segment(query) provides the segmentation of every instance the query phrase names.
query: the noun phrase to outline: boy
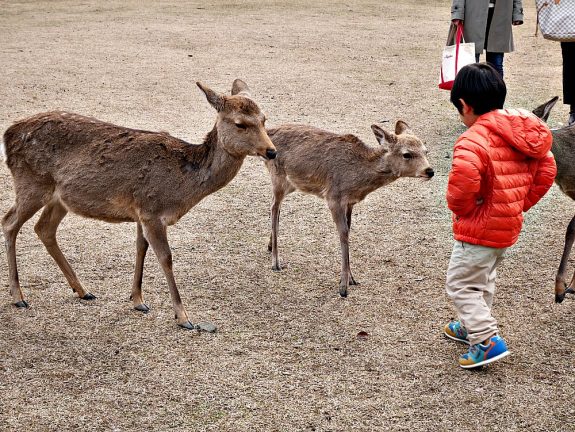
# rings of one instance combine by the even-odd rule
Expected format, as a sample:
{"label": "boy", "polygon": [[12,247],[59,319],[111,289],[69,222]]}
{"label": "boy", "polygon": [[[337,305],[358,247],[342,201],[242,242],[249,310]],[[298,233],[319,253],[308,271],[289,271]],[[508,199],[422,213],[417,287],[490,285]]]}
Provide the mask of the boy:
{"label": "boy", "polygon": [[496,268],[502,259],[506,249],[517,241],[523,222],[523,214],[539,201],[552,185],[556,174],[556,165],[551,151],[552,136],[547,126],[532,114],[524,110],[502,110],[506,95],[506,86],[499,73],[486,63],[466,65],[456,76],[450,99],[458,110],[462,121],[469,129],[459,137],[454,146],[452,167],[449,176],[447,190],[447,204],[453,215],[453,228],[455,243],[447,272],[446,287],[448,296],[453,300],[459,319],[446,324],[444,332],[447,337],[470,345],[469,351],[459,357],[459,365],[464,368],[475,368],[505,357],[509,352],[505,343],[498,333],[497,321],[490,315],[495,287]]}

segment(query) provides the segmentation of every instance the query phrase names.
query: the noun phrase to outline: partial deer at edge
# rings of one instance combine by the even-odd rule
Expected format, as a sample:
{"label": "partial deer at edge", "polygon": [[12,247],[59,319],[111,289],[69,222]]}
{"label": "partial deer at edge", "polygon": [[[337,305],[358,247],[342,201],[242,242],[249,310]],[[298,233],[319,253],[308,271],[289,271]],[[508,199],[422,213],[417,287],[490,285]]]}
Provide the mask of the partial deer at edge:
{"label": "partial deer at edge", "polygon": [[[555,158],[557,166],[557,174],[555,182],[563,193],[575,201],[575,125],[550,130],[552,131],[553,139],[552,152]],[[564,299],[566,293],[575,293],[575,273],[568,286],[566,282],[566,269],[571,251],[575,240],[575,215],[571,220],[566,231],[564,249],[558,270],[556,275],[555,286],[555,301],[560,304]],[[551,110],[559,98],[556,96],[547,102],[534,109],[532,112],[545,121],[547,121]]]}
{"label": "partial deer at edge", "polygon": [[201,145],[193,145],[162,132],[142,131],[114,125],[91,118],[64,112],[42,113],[18,122],[7,129],[4,136],[6,162],[12,174],[16,198],[14,206],[7,212],[2,221],[7,251],[10,290],[13,302],[19,308],[28,308],[19,284],[16,257],[16,238],[22,225],[40,209],[44,209],[35,227],[35,231],[61,270],[72,288],[82,299],[91,300],[96,297],[84,289],[59,247],[56,238],[57,227],[69,211],[87,217],[110,222],[133,222],[137,223],[136,262],[131,297],[135,309],[144,312],[149,311],[142,294],[142,279],[145,255],[150,244],[166,277],[178,325],[187,329],[197,328],[189,319],[177,289],[172,268],[172,255],[167,236],[167,226],[174,224],[203,198],[228,184],[237,173],[247,155],[274,159],[276,151],[264,128],[265,117],[251,97],[247,86],[242,80],[234,80],[231,96],[220,95],[202,84],[196,83],[217,113],[215,125]]}
{"label": "partial deer at edge", "polygon": [[375,125],[371,127],[380,145],[376,148],[367,145],[354,135],[340,135],[313,127],[301,125],[286,125],[268,130],[268,134],[272,140],[277,150],[277,159],[265,162],[271,176],[273,195],[271,210],[272,231],[268,248],[272,253],[272,268],[276,271],[281,271],[277,243],[281,201],[291,192],[298,191],[315,195],[326,200],[339,234],[341,250],[341,272],[339,292],[342,297],[346,297],[348,293],[348,286],[357,284],[350,270],[349,241],[353,206],[363,200],[369,193],[402,177],[418,177],[429,179],[435,174],[426,157],[427,151],[421,140],[412,133],[405,122],[397,121],[394,133]]}

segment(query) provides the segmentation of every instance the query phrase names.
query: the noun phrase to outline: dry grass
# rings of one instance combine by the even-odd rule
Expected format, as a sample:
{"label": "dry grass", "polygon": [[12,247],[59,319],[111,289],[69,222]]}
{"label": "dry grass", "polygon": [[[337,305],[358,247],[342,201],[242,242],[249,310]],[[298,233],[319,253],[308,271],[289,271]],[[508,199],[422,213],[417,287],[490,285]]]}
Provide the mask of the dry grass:
{"label": "dry grass", "polygon": [[[268,253],[270,184],[261,161],[249,160],[231,185],[206,199],[170,230],[179,289],[194,320],[210,320],[220,327],[217,334],[197,334],[176,328],[165,281],[152,254],[148,257],[143,288],[153,312],[145,316],[133,311],[128,300],[135,250],[135,226],[110,225],[69,216],[60,229],[61,245],[86,287],[99,297],[90,304],[76,299],[32,230],[36,217],[22,228],[18,246],[21,280],[32,309],[20,312],[10,305],[4,249],[0,253],[0,429],[8,431],[356,431],[573,430],[575,381],[573,359],[575,307],[572,297],[560,306],[553,303],[552,287],[566,226],[572,215],[574,205],[555,188],[528,216],[520,242],[511,250],[499,273],[495,312],[513,356],[478,373],[459,370],[455,359],[464,349],[441,338],[441,326],[454,314],[442,288],[451,247],[450,216],[443,201],[452,143],[462,129],[445,93],[436,89],[438,62],[449,19],[449,1],[252,1],[74,2],[3,2],[0,13],[0,127],[3,131],[12,121],[40,111],[61,108],[129,126],[167,131],[197,143],[212,125],[214,114],[193,83],[198,80],[224,92],[237,76],[247,81],[271,123],[300,122],[356,134],[376,145],[368,126],[379,120],[404,118],[428,145],[438,177],[427,183],[404,179],[369,196],[356,210],[351,244],[354,275],[363,283],[345,300],[338,298],[339,246],[326,205],[313,197],[292,194],[283,206],[279,251],[290,267],[279,274],[272,272]],[[534,38],[534,9],[526,0],[526,25],[516,29],[517,51],[506,58],[508,105],[532,108],[560,92],[560,45]],[[0,214],[11,206],[13,195],[9,171],[0,167]],[[551,118],[564,119],[567,111],[561,105]],[[360,330],[370,334],[365,340],[355,337]]]}

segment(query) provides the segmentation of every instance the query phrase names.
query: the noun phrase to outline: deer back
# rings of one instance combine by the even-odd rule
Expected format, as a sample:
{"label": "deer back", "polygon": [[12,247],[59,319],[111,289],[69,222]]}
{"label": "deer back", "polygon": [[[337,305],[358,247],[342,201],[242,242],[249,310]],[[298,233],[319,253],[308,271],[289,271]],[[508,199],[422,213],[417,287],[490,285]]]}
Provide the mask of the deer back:
{"label": "deer back", "polygon": [[154,213],[160,212],[162,208],[169,208],[178,214],[188,206],[183,204],[181,193],[191,188],[198,189],[207,177],[207,172],[202,172],[213,153],[213,147],[206,144],[195,146],[162,132],[151,132],[126,128],[79,115],[60,112],[51,112],[37,115],[16,123],[5,131],[6,162],[16,179],[26,176],[53,188],[69,209],[81,215],[111,221],[137,220],[139,213],[148,211]]}
{"label": "deer back", "polygon": [[555,181],[565,193],[575,200],[575,126],[570,126],[552,130],[553,139],[552,152],[555,158],[557,166],[557,175]]}
{"label": "deer back", "polygon": [[367,146],[360,139],[353,135],[341,135],[310,126],[300,125],[284,125],[277,128],[269,129],[268,133],[277,150],[277,156],[275,160],[267,162],[270,172],[274,171],[281,175],[286,175],[291,183],[300,191],[323,197],[332,193],[347,191],[368,185],[377,175],[378,164],[382,153],[381,149]]}
{"label": "deer back", "polygon": [[422,142],[408,131],[404,122],[398,122],[395,134],[375,125],[371,127],[381,145],[377,147],[368,146],[355,135],[340,135],[309,126],[297,125],[285,125],[267,131],[278,151],[278,156],[275,161],[267,162],[272,176],[285,176],[296,189],[322,197],[333,196],[344,196],[350,202],[359,202],[369,193],[403,176],[430,178],[433,174],[426,157],[426,149]]}
{"label": "deer back", "polygon": [[[557,165],[557,174],[555,181],[564,193],[575,200],[575,125],[552,129],[551,130],[553,137],[552,151]],[[560,97],[556,96],[536,108],[532,112],[542,120],[547,121],[551,111]]]}

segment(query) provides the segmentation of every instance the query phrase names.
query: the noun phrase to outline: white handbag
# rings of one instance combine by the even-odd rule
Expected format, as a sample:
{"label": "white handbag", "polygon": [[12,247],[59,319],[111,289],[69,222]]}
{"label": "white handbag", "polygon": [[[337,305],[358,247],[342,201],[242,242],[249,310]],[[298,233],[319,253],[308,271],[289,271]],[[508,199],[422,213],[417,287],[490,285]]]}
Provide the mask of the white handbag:
{"label": "white handbag", "polygon": [[567,42],[575,42],[575,0],[535,0],[537,9],[538,25],[544,38],[556,41]]}
{"label": "white handbag", "polygon": [[461,68],[469,64],[476,62],[475,51],[475,43],[465,43],[463,36],[463,24],[456,25],[452,24],[449,33],[446,46],[444,48],[439,80],[439,89],[451,90],[455,77]]}

